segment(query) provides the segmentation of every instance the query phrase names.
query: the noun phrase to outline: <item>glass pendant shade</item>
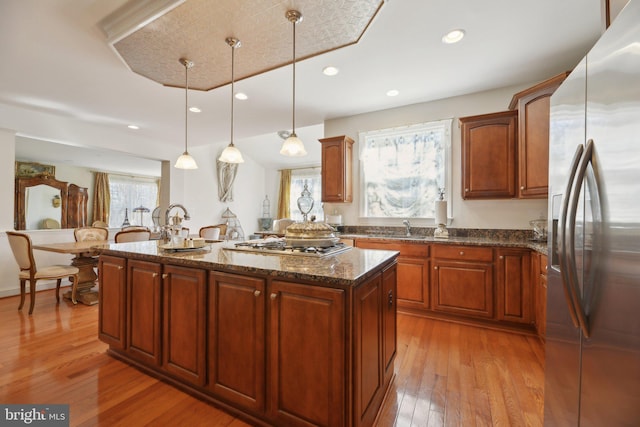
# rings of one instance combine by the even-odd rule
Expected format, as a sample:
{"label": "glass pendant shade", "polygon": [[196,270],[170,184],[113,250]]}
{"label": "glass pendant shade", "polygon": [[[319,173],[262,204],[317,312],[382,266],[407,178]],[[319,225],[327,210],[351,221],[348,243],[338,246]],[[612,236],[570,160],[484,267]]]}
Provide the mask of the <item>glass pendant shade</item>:
{"label": "glass pendant shade", "polygon": [[243,163],[244,161],[241,153],[234,145],[230,144],[223,151],[220,156],[218,160],[223,162],[230,163]]}
{"label": "glass pendant shade", "polygon": [[231,47],[232,51],[231,93],[231,130],[230,134],[231,136],[229,145],[225,148],[218,159],[219,161],[229,163],[243,163],[244,160],[240,151],[235,147],[233,142],[234,136],[234,75],[235,53],[235,49],[241,47],[241,43],[240,40],[230,37],[225,39],[227,44]]}
{"label": "glass pendant shade", "polygon": [[198,168],[197,164],[195,160],[189,153],[185,151],[181,156],[179,156],[174,166],[175,167],[179,169],[196,169]]}
{"label": "glass pendant shade", "polygon": [[180,169],[197,169],[198,167],[196,163],[194,158],[189,154],[187,149],[188,137],[188,73],[189,69],[193,67],[194,63],[193,62],[183,58],[178,61],[185,66],[185,71],[185,150],[181,156],[177,160],[174,167]]}
{"label": "glass pendant shade", "polygon": [[302,141],[299,139],[295,133],[292,133],[285,141],[284,139],[280,152],[280,154],[292,157],[296,157],[305,156],[307,152]]}
{"label": "glass pendant shade", "polygon": [[292,133],[283,143],[280,152],[283,155],[293,157],[305,156],[307,152],[302,141],[297,136],[295,132],[295,98],[296,76],[295,68],[296,64],[296,24],[302,22],[303,17],[299,11],[293,10],[288,10],[284,16],[293,24],[293,59],[292,63],[293,69],[293,75],[292,84],[293,88],[292,107]]}

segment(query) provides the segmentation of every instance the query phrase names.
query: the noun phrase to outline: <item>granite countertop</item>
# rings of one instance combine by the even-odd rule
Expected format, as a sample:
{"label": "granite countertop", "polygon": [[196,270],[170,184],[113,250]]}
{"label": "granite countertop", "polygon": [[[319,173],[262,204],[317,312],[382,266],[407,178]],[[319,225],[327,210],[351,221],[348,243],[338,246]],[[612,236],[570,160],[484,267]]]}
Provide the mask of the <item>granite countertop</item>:
{"label": "granite countertop", "polygon": [[333,255],[320,257],[282,254],[265,254],[236,251],[232,249],[236,242],[225,242],[213,243],[201,249],[185,251],[171,251],[160,248],[162,241],[145,241],[103,245],[96,248],[101,254],[184,266],[212,270],[221,270],[249,274],[257,274],[315,281],[320,281],[325,284],[351,286],[359,284],[373,273],[379,266],[391,262],[400,253],[396,251],[367,250],[355,248]]}
{"label": "granite countertop", "polygon": [[547,255],[548,249],[546,241],[536,241],[532,239],[528,233],[524,232],[505,230],[467,230],[464,235],[458,236],[454,235],[447,239],[434,238],[433,235],[417,234],[410,236],[393,232],[371,233],[362,234],[357,232],[353,233],[346,232],[340,233],[339,237],[349,239],[373,239],[382,241],[414,243],[461,245],[484,246],[507,247],[527,248],[543,254]]}

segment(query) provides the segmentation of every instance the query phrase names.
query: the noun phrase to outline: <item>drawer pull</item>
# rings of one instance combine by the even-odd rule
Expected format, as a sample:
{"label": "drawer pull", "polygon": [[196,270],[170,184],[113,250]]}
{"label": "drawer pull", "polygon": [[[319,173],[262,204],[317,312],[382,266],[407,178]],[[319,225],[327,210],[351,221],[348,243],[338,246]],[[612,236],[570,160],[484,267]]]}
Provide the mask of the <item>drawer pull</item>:
{"label": "drawer pull", "polygon": [[125,268],[122,266],[118,266],[117,268],[118,270],[122,270]]}
{"label": "drawer pull", "polygon": [[154,278],[158,277],[158,273],[153,273],[152,276]]}
{"label": "drawer pull", "polygon": [[257,297],[259,297],[261,295],[261,291],[259,290],[255,290],[254,292],[254,296]]}
{"label": "drawer pull", "polygon": [[469,192],[469,189],[467,188],[465,188],[465,192]]}
{"label": "drawer pull", "polygon": [[504,259],[504,256],[500,255],[502,256],[499,256],[500,261],[501,260]]}
{"label": "drawer pull", "polygon": [[434,270],[438,270],[438,266],[434,266]]}
{"label": "drawer pull", "polygon": [[278,293],[271,293],[270,296],[271,299],[274,300],[276,299],[278,295],[276,294]]}
{"label": "drawer pull", "polygon": [[525,188],[526,187],[522,186],[521,185],[520,190],[525,190]]}
{"label": "drawer pull", "polygon": [[464,251],[460,251],[459,254],[459,255],[463,256],[464,255]]}
{"label": "drawer pull", "polygon": [[164,279],[168,278],[169,275],[167,273],[163,273],[165,274],[162,274],[162,279]]}

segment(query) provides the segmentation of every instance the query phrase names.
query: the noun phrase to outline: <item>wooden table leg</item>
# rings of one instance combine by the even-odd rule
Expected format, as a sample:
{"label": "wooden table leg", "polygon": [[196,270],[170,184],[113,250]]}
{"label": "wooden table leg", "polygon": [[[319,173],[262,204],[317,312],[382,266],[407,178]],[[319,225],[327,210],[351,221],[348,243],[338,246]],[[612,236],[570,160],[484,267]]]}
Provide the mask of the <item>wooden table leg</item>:
{"label": "wooden table leg", "polygon": [[[72,259],[71,265],[76,267],[79,269],[76,296],[76,300],[86,305],[93,305],[98,303],[98,294],[97,290],[92,289],[96,284],[97,276],[94,270],[96,263],[96,259],[90,256],[83,254],[79,254]],[[72,296],[72,291],[70,290],[63,293],[63,297],[70,300]]]}

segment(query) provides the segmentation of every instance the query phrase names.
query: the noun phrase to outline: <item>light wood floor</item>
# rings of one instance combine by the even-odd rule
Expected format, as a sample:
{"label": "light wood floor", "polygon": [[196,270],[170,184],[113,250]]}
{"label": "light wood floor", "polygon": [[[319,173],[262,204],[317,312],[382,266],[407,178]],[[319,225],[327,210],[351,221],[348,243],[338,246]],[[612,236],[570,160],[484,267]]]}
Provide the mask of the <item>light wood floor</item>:
{"label": "light wood floor", "polygon": [[[70,425],[75,426],[247,426],[243,422],[162,382],[145,375],[105,354],[106,346],[97,339],[97,306],[71,305],[67,300],[56,305],[53,291],[38,292],[34,315],[17,311],[18,297],[0,298],[0,403],[44,404],[51,403],[70,403]],[[403,315],[398,315],[398,354],[396,360],[396,377],[380,417],[379,426],[542,426],[544,351],[537,338]]]}

